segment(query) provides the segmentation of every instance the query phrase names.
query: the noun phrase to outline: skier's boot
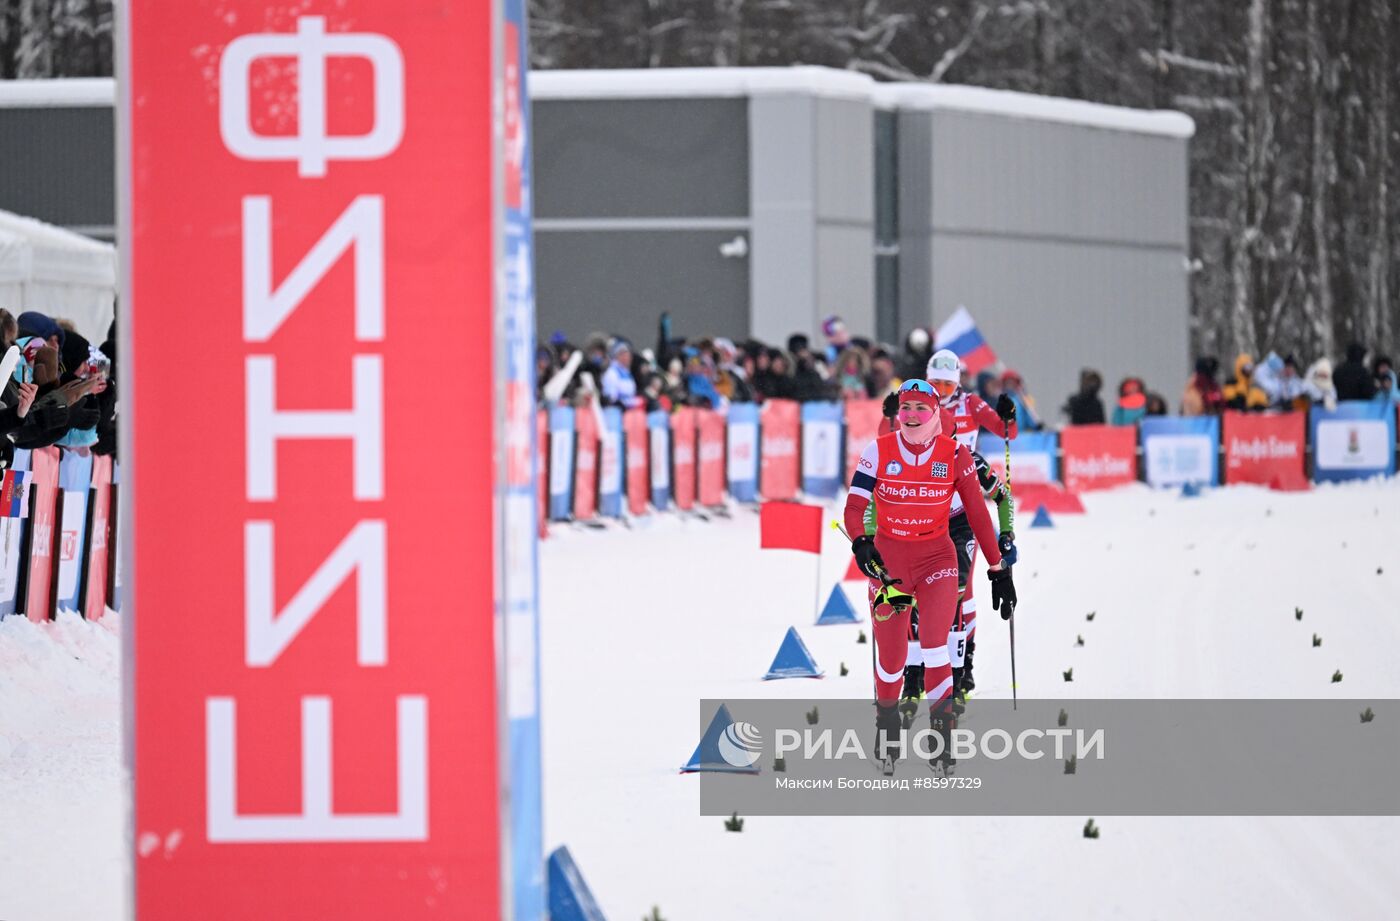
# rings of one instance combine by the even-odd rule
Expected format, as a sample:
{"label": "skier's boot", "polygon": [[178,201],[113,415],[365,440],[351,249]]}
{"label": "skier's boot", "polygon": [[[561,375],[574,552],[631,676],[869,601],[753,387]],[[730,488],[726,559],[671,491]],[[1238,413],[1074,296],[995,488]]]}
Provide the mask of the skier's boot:
{"label": "skier's boot", "polygon": [[[957,724],[957,718],[953,711],[950,700],[946,699],[930,705],[930,725],[935,737],[930,739],[927,748],[933,753],[929,760],[930,767],[934,773],[943,776],[952,776],[956,761],[952,753],[952,733]],[[941,747],[937,739],[942,741]]]}
{"label": "skier's boot", "polygon": [[902,718],[902,727],[907,730],[912,727],[913,723],[917,716],[919,700],[923,697],[924,665],[910,665],[905,668],[902,700],[898,706],[898,711]]}
{"label": "skier's boot", "polygon": [[975,637],[967,637],[960,687],[964,701],[976,687],[973,676],[973,660],[975,649]]}
{"label": "skier's boot", "polygon": [[903,749],[905,727],[901,720],[897,704],[883,705],[877,702],[876,707],[876,741],[874,750],[875,758],[884,776],[893,776],[895,765]]}
{"label": "skier's boot", "polygon": [[964,712],[966,698],[963,688],[964,668],[954,666],[952,670],[953,674],[952,695],[948,701],[955,716],[959,716]]}
{"label": "skier's boot", "polygon": [[[920,664],[906,666],[904,673],[903,694],[903,701],[900,706],[900,712],[903,717],[903,729],[911,728],[917,715],[917,702],[924,696],[924,666]],[[910,625],[908,638],[911,643],[918,643],[918,607],[910,598]]]}

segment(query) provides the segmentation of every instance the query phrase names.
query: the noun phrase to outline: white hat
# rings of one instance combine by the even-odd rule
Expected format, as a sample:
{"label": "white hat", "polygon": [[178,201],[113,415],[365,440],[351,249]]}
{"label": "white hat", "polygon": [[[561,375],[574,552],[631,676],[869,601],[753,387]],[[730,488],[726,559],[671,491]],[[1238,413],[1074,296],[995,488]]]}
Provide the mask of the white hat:
{"label": "white hat", "polygon": [[943,349],[934,353],[928,363],[926,370],[926,377],[931,381],[949,381],[955,383],[960,383],[961,363],[957,355],[949,350]]}

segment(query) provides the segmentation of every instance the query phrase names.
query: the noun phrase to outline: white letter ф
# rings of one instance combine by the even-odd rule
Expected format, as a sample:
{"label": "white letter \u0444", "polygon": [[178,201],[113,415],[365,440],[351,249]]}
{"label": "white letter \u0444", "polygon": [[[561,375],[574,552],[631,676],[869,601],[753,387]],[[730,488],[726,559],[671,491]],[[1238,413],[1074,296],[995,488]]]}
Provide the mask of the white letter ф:
{"label": "white letter \u0444", "polygon": [[332,812],[333,789],[331,737],[331,705],[328,697],[302,697],[302,810],[299,814],[239,815],[237,811],[237,766],[235,701],[228,697],[213,697],[206,700],[206,768],[207,836],[213,843],[288,842],[418,841],[427,840],[427,699],[419,695],[405,695],[397,698],[397,811],[392,814],[336,814]]}
{"label": "white letter \u0444", "polygon": [[[325,177],[329,160],[368,160],[386,156],[396,150],[404,131],[404,98],[403,59],[399,47],[386,36],[368,33],[326,33],[324,16],[299,16],[296,34],[261,33],[242,35],[230,42],[221,56],[219,80],[221,136],[228,151],[245,160],[296,160],[300,177]],[[297,135],[284,137],[255,134],[250,123],[249,77],[252,61],[266,57],[295,57],[297,62]],[[372,67],[374,125],[366,135],[327,136],[325,71],[327,57],[357,57],[369,60]]]}

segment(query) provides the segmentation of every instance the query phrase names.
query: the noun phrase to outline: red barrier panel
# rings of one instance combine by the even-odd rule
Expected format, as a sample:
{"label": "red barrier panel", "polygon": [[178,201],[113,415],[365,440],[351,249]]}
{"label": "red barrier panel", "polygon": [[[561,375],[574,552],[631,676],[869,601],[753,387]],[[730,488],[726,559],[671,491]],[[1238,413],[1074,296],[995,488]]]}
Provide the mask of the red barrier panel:
{"label": "red barrier panel", "polygon": [[25,604],[25,613],[32,621],[45,621],[53,618],[55,563],[55,543],[57,536],[57,509],[60,456],[59,448],[49,447],[34,450],[31,455],[33,505],[29,525],[31,530],[30,555]]}
{"label": "red barrier panel", "polygon": [[[1043,507],[1052,514],[1073,513],[1084,513],[1085,510],[1077,494],[1065,490],[1057,484],[1049,483],[1022,483],[1014,479],[1015,470],[1013,467],[1013,496],[1016,503],[1018,515],[1033,515],[1037,509]],[[1000,472],[1001,464],[991,465]]]}
{"label": "red barrier panel", "polygon": [[111,556],[111,538],[112,456],[94,456],[91,484],[93,491],[91,515],[91,525],[88,538],[86,584],[83,602],[84,616],[91,621],[98,621],[105,615]]}
{"label": "red barrier panel", "polygon": [[845,404],[846,440],[846,452],[844,473],[845,481],[849,481],[862,452],[867,445],[877,437],[883,417],[881,400],[847,400]]}
{"label": "red barrier panel", "polygon": [[684,407],[674,412],[671,417],[672,436],[673,494],[677,507],[683,510],[690,510],[694,505],[696,493],[696,414],[694,408]]}
{"label": "red barrier panel", "polygon": [[574,518],[581,521],[593,518],[597,515],[598,475],[597,471],[600,435],[596,415],[589,407],[582,407],[574,413],[576,436],[575,462]]}
{"label": "red barrier panel", "polygon": [[548,412],[540,408],[537,412],[537,425],[536,446],[537,464],[536,468],[538,532],[540,539],[548,537],[547,521],[548,517],[548,465],[549,451]]}
{"label": "red barrier panel", "polygon": [[650,484],[649,477],[649,436],[646,413],[642,408],[635,408],[623,412],[623,429],[626,460],[625,487],[629,512],[635,516],[647,514]]}
{"label": "red barrier panel", "polygon": [[764,403],[760,416],[761,435],[759,492],[766,500],[791,500],[797,496],[799,483],[799,460],[800,406],[796,401],[776,399]]}
{"label": "red barrier panel", "polygon": [[1298,412],[1266,415],[1231,411],[1222,415],[1222,438],[1225,450],[1224,483],[1262,483],[1278,489],[1307,489],[1309,485],[1305,472],[1306,413]]}
{"label": "red barrier panel", "polygon": [[701,505],[710,507],[722,505],[724,497],[725,475],[725,418],[713,410],[698,410],[697,414],[698,426],[698,458],[697,463],[698,499]]}
{"label": "red barrier panel", "polygon": [[1071,491],[1107,488],[1137,481],[1137,429],[1133,426],[1090,425],[1086,426],[1067,426],[1060,433],[1063,461],[1062,467],[1064,484]]}

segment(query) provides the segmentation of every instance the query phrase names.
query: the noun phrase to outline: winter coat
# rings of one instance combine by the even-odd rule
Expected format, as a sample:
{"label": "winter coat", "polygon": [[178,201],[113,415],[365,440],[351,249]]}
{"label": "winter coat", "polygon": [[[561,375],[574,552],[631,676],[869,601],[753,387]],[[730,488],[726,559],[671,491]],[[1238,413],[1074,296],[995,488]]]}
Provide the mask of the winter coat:
{"label": "winter coat", "polygon": [[1236,358],[1234,379],[1223,388],[1223,397],[1228,408],[1243,411],[1262,411],[1268,407],[1269,399],[1264,390],[1253,382],[1253,359],[1248,353],[1241,353]]}
{"label": "winter coat", "polygon": [[1222,390],[1213,378],[1203,373],[1198,372],[1188,382],[1182,396],[1181,411],[1183,416],[1217,415],[1224,409],[1224,398]]}
{"label": "winter coat", "polygon": [[601,393],[605,404],[621,406],[627,408],[642,404],[638,398],[636,382],[628,368],[614,359],[602,374],[601,385]]}
{"label": "winter coat", "polygon": [[1400,382],[1395,371],[1391,370],[1383,374],[1389,382],[1389,388],[1385,389],[1378,387],[1374,400],[1383,403],[1400,406]]}
{"label": "winter coat", "polygon": [[1340,401],[1353,400],[1371,400],[1375,394],[1374,376],[1364,363],[1365,351],[1361,348],[1354,346],[1348,348],[1347,360],[1338,365],[1332,375],[1332,382],[1335,388],[1336,399]]}

